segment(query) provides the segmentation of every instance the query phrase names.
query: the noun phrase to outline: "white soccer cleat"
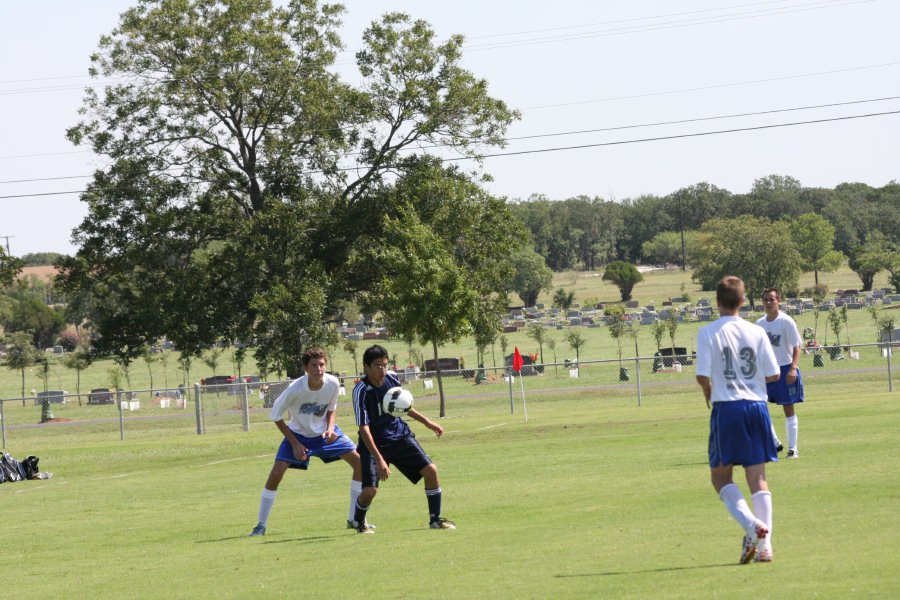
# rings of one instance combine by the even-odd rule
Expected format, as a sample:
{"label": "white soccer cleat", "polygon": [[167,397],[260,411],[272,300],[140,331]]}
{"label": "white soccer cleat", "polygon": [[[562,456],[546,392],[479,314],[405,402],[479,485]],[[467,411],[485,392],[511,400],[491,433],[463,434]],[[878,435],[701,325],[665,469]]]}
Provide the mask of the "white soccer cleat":
{"label": "white soccer cleat", "polygon": [[768,534],[768,529],[762,522],[757,520],[750,530],[746,534],[743,539],[742,552],[740,559],[740,564],[746,564],[752,561],[756,555],[759,546],[761,542]]}

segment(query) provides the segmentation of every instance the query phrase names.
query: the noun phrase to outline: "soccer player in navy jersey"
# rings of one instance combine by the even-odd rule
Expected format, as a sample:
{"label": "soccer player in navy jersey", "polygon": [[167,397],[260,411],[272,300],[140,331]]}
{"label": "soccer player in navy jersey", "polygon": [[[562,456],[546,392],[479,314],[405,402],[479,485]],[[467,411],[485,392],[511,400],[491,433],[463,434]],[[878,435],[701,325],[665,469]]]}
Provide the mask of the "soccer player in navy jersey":
{"label": "soccer player in navy jersey", "polygon": [[[294,381],[276,398],[269,416],[283,437],[273,465],[261,495],[258,522],[249,536],[265,535],[267,522],[275,501],[277,489],[288,468],[307,470],[311,456],[316,456],[326,463],[342,459],[350,465],[353,471],[350,494],[350,505],[348,517],[348,527],[357,528],[351,521],[354,515],[357,498],[362,490],[360,458],[355,445],[349,437],[345,435],[335,423],[335,414],[341,381],[326,372],[327,356],[324,350],[318,347],[309,347],[300,357],[306,374]],[[290,423],[285,423],[283,417],[285,412],[290,413]],[[363,521],[363,527],[373,527]]]}
{"label": "soccer player in navy jersey", "polygon": [[[354,520],[358,533],[374,533],[364,525],[367,512],[377,492],[379,482],[387,480],[392,474],[392,465],[414,484],[423,478],[428,506],[430,529],[455,529],[455,524],[441,516],[441,500],[442,494],[437,468],[419,444],[415,436],[405,421],[383,410],[381,401],[389,389],[400,385],[399,380],[388,372],[388,351],[380,345],[373,345],[363,353],[364,376],[353,389],[353,404],[360,435],[358,450],[361,459],[363,489],[357,500]],[[443,433],[443,428],[411,407],[407,414],[440,437]]]}
{"label": "soccer player in navy jersey", "polygon": [[[739,277],[727,276],[717,284],[716,295],[720,318],[698,331],[696,377],[711,413],[708,451],[712,485],[729,512],[745,532],[740,563],[745,564],[756,558],[759,562],[771,562],[772,497],[766,480],[765,463],[778,460],[775,441],[771,433],[771,422],[767,406],[767,382],[778,381],[780,370],[767,335],[763,329],[740,318],[737,313],[745,298],[745,285]],[[753,504],[751,511],[740,489],[733,481],[733,465],[743,465]]]}
{"label": "soccer player in navy jersey", "polygon": [[786,428],[788,447],[787,459],[799,459],[798,440],[798,418],[795,411],[795,404],[804,402],[804,389],[801,375],[798,366],[802,341],[798,328],[794,320],[780,309],[780,294],[777,288],[767,288],[762,296],[766,312],[765,316],[757,320],[757,324],[766,331],[781,369],[779,381],[768,384],[768,394],[769,402],[782,406],[786,419]]}

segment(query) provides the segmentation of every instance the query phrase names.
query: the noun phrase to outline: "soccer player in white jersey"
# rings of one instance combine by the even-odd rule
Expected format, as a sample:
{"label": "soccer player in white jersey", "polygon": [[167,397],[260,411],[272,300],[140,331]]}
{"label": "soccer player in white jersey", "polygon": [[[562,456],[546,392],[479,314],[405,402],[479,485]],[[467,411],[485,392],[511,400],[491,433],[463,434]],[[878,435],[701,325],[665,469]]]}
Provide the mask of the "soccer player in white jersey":
{"label": "soccer player in white jersey", "polygon": [[[740,563],[745,564],[754,559],[763,562],[771,561],[772,498],[766,481],[765,463],[778,460],[767,404],[766,382],[778,380],[779,368],[769,340],[762,329],[738,316],[739,307],[744,303],[745,286],[740,278],[728,275],[717,284],[716,296],[720,318],[698,331],[696,378],[711,411],[708,453],[712,484],[726,508],[744,531]],[[743,465],[753,504],[752,512],[739,488],[733,481],[733,465]]]}
{"label": "soccer player in white jersey", "polygon": [[[762,296],[767,316],[758,319],[756,323],[766,331],[780,367],[780,377],[778,381],[767,385],[768,401],[782,406],[786,419],[786,428],[788,447],[787,459],[799,458],[798,443],[798,418],[795,412],[795,404],[804,402],[804,388],[798,365],[802,340],[795,321],[788,315],[780,310],[780,292],[775,288],[767,288]],[[776,446],[780,444],[776,435]]]}
{"label": "soccer player in white jersey", "polygon": [[[268,519],[275,501],[277,489],[288,468],[307,470],[310,457],[316,456],[326,463],[342,459],[350,465],[353,471],[348,516],[348,527],[352,518],[362,486],[360,457],[352,440],[342,432],[335,422],[335,414],[340,386],[339,379],[325,372],[328,357],[323,349],[311,346],[300,357],[306,374],[291,383],[274,402],[270,416],[283,438],[261,496],[258,522],[249,536],[265,535]],[[285,412],[290,413],[290,422],[286,424],[283,418]],[[365,522],[366,528],[373,527]]]}

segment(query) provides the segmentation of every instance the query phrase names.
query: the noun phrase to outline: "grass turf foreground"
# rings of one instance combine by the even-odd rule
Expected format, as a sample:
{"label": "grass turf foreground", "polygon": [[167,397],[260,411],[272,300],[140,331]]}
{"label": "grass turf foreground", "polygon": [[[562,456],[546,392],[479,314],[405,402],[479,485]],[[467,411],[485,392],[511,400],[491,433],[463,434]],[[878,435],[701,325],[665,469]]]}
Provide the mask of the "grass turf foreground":
{"label": "grass turf foreground", "polygon": [[[290,597],[445,598],[736,598],[891,597],[900,585],[895,559],[900,553],[900,497],[898,493],[900,408],[896,393],[878,392],[863,398],[836,386],[799,407],[801,459],[770,464],[768,475],[773,490],[775,563],[738,566],[741,532],[711,490],[706,462],[707,411],[699,393],[644,407],[591,407],[580,401],[569,409],[530,407],[527,424],[520,411],[501,420],[494,416],[445,419],[442,440],[413,423],[423,445],[439,466],[444,490],[444,514],[459,525],[456,531],[429,531],[422,485],[412,486],[397,472],[384,484],[368,517],[378,526],[376,535],[360,536],[345,528],[350,473],[346,465],[314,462],[309,472],[290,471],[281,485],[266,537],[246,538],[255,521],[259,497],[279,437],[274,428],[245,434],[80,446],[70,443],[33,451],[54,479],[0,485],[6,598],[286,598]],[[773,413],[780,434],[785,422],[779,411]]]}

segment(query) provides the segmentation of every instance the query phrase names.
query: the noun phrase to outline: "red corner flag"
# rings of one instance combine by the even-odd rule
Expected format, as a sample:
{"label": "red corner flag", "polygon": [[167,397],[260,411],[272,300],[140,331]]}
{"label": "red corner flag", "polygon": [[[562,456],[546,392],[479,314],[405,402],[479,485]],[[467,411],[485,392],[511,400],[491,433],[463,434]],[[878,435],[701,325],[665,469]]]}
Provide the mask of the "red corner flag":
{"label": "red corner flag", "polygon": [[514,372],[519,373],[524,363],[523,359],[518,347],[515,347],[514,352],[513,359],[512,368]]}

